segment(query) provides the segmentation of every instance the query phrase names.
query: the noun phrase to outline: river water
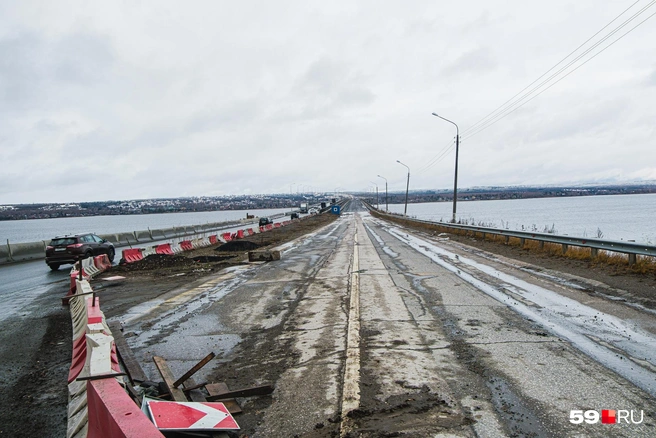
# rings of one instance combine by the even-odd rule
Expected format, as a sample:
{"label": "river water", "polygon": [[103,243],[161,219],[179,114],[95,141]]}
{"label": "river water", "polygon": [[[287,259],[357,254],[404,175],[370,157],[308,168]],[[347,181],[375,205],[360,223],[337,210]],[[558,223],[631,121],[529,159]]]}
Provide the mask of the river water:
{"label": "river water", "polygon": [[[614,195],[506,200],[462,201],[457,202],[457,219],[466,221],[470,224],[515,230],[522,230],[543,232],[547,229],[553,229],[556,234],[594,238],[599,237],[612,240],[629,240],[656,245],[656,194],[639,194],[635,195]],[[449,202],[408,204],[408,215],[423,220],[447,222],[451,220],[453,204]],[[404,204],[389,204],[389,211],[404,214]],[[384,210],[384,197],[379,207]]]}
{"label": "river water", "polygon": [[10,243],[34,242],[50,239],[58,235],[90,232],[98,234],[108,234],[184,226],[202,225],[207,223],[224,222],[247,218],[246,214],[262,217],[290,211],[289,207],[285,209],[262,209],[201,212],[168,213],[156,214],[95,216],[26,220],[0,221],[0,245],[6,244],[8,239]]}
{"label": "river water", "polygon": [[[530,230],[542,232],[552,228],[556,234],[593,238],[598,237],[614,240],[631,240],[656,245],[656,194],[639,194],[635,195],[622,195],[475,201],[459,201],[457,205],[457,217],[471,224],[516,230]],[[228,221],[245,218],[247,213],[257,216],[268,216],[289,211],[289,209],[268,209],[264,210],[247,210],[153,214],[141,215],[101,216],[11,221],[0,221],[0,244],[41,241],[50,239],[56,235],[86,232],[107,234]],[[419,219],[435,221],[450,221],[452,213],[452,203],[448,202],[408,204],[408,215]],[[392,204],[388,207],[392,212],[403,213],[404,204]],[[380,208],[385,209],[384,197],[380,197]]]}

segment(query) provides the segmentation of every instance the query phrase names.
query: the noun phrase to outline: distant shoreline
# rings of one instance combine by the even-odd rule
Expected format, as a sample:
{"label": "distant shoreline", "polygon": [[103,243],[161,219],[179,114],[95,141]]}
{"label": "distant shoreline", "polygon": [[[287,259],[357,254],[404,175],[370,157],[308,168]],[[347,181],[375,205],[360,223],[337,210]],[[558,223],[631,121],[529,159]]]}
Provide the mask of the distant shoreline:
{"label": "distant shoreline", "polygon": [[[276,209],[297,207],[301,201],[316,204],[329,201],[335,196],[331,194],[280,194],[278,195],[265,195],[218,197],[206,197],[113,201],[103,201],[62,204],[58,203],[22,204],[0,205],[0,221],[73,217],[128,215],[222,211]],[[572,186],[498,187],[464,188],[458,191],[458,202],[475,201],[544,198],[611,195],[646,194],[656,193],[656,184],[629,184],[625,185]],[[408,203],[453,202],[453,193],[445,190],[415,190],[408,193]],[[389,192],[386,200],[390,204],[405,204],[405,192]],[[364,193],[348,192],[348,194],[376,202],[376,195],[370,192]],[[385,193],[378,191],[378,203],[385,203]]]}

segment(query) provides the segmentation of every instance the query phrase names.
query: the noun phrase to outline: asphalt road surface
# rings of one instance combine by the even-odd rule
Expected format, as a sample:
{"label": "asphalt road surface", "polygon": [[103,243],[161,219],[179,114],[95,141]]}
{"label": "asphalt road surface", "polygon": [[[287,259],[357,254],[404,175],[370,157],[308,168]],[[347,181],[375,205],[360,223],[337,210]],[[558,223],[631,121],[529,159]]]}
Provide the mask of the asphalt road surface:
{"label": "asphalt road surface", "polygon": [[[445,238],[411,232],[372,218],[354,202],[338,221],[313,234],[287,245],[280,262],[239,267],[192,289],[177,291],[137,306],[119,316],[130,343],[150,376],[156,376],[151,356],[164,356],[179,376],[211,350],[220,356],[214,365],[201,373],[199,380],[227,382],[231,388],[271,383],[277,388],[272,396],[242,400],[245,414],[237,418],[245,435],[254,437],[315,436],[481,436],[656,436],[653,419],[656,390],[656,319],[653,312],[593,296],[578,279],[522,265],[454,243]],[[602,410],[628,411],[639,424],[601,424]],[[572,411],[598,411],[599,422],[572,424]]]}
{"label": "asphalt road surface", "polygon": [[[197,381],[226,382],[231,389],[270,383],[276,386],[273,395],[239,399],[244,412],[236,417],[244,437],[410,436],[415,437],[656,437],[656,316],[654,311],[591,293],[597,286],[594,282],[525,264],[450,241],[447,237],[411,231],[372,217],[354,200],[338,220],[320,230],[284,245],[281,261],[236,266],[217,275],[163,293],[123,296],[121,306],[102,307],[110,320],[121,321],[126,338],[149,378],[159,380],[151,357],[164,356],[178,377],[211,351],[218,356],[195,376]],[[47,338],[46,329],[38,325],[29,342],[66,342]],[[618,424],[603,424],[611,415],[614,410]],[[4,348],[3,361],[15,361]],[[12,372],[4,367],[6,381]],[[112,304],[110,296],[100,301]],[[120,286],[112,294],[121,295]]]}

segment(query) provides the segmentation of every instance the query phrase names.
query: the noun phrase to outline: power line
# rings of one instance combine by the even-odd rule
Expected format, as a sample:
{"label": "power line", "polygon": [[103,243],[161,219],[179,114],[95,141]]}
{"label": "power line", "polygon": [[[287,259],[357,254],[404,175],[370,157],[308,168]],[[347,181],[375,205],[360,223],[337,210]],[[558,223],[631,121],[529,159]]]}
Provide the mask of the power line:
{"label": "power line", "polygon": [[535,80],[494,110],[473,125],[463,130],[463,136],[469,132],[476,129],[494,115],[502,110],[504,107],[550,72],[585,45],[624,14],[630,9],[637,4],[641,0],[638,0],[630,6],[612,20],[602,28],[580,45],[557,63]]}
{"label": "power line", "polygon": [[616,33],[627,24],[641,14],[648,8],[652,6],[656,1],[655,0],[633,16],[594,46],[572,61],[567,65],[544,81],[538,86],[508,107],[492,119],[489,120],[473,132],[465,136],[465,138],[470,138],[486,129],[528,103],[571,74],[613,45],[648,20],[653,17],[656,13],[652,14],[620,36],[605,47],[552,83],[529,99],[526,100],[529,96],[537,91],[541,87],[574,63],[582,58],[581,57],[589,53],[610,37]]}
{"label": "power line", "polygon": [[451,142],[448,144],[433,157],[429,163],[425,165],[417,171],[418,174],[422,174],[431,168],[449,154],[453,148],[453,143]]}

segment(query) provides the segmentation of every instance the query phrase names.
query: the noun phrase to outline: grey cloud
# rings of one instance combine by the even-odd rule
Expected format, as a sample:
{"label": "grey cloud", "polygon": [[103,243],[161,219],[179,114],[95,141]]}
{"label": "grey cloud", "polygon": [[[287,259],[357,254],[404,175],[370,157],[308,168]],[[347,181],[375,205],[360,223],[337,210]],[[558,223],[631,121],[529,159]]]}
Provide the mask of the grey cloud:
{"label": "grey cloud", "polygon": [[294,105],[290,118],[307,119],[321,118],[331,116],[340,110],[365,106],[375,101],[376,96],[365,84],[367,80],[365,76],[356,72],[352,72],[343,66],[324,58],[310,64],[306,71],[296,82],[292,88],[289,98],[290,102],[299,102],[299,105]]}
{"label": "grey cloud", "polygon": [[560,113],[556,122],[552,123],[542,124],[542,128],[540,132],[529,140],[531,141],[548,141],[557,140],[589,134],[600,129],[612,129],[616,123],[618,115],[630,104],[626,99],[616,99],[616,100],[605,102],[594,102],[574,108],[568,113]]}
{"label": "grey cloud", "polygon": [[52,47],[54,59],[54,77],[58,80],[78,85],[86,84],[99,81],[108,77],[114,64],[114,54],[109,40],[105,37],[96,34],[84,32],[80,32],[72,34],[67,34]]}
{"label": "grey cloud", "polygon": [[497,62],[491,50],[487,48],[480,48],[466,52],[449,65],[442,70],[442,74],[449,76],[453,76],[467,74],[479,74],[484,71],[490,71],[496,69],[497,65]]}
{"label": "grey cloud", "polygon": [[0,40],[0,85],[1,101],[12,108],[23,108],[35,106],[43,107],[46,102],[54,102],[59,96],[67,94],[61,92],[61,86],[81,86],[107,78],[113,65],[114,57],[109,43],[105,37],[91,33],[79,32],[66,35],[56,40],[47,40],[41,35],[31,32],[26,32]]}
{"label": "grey cloud", "polygon": [[648,86],[656,86],[656,69],[646,78],[645,83]]}

